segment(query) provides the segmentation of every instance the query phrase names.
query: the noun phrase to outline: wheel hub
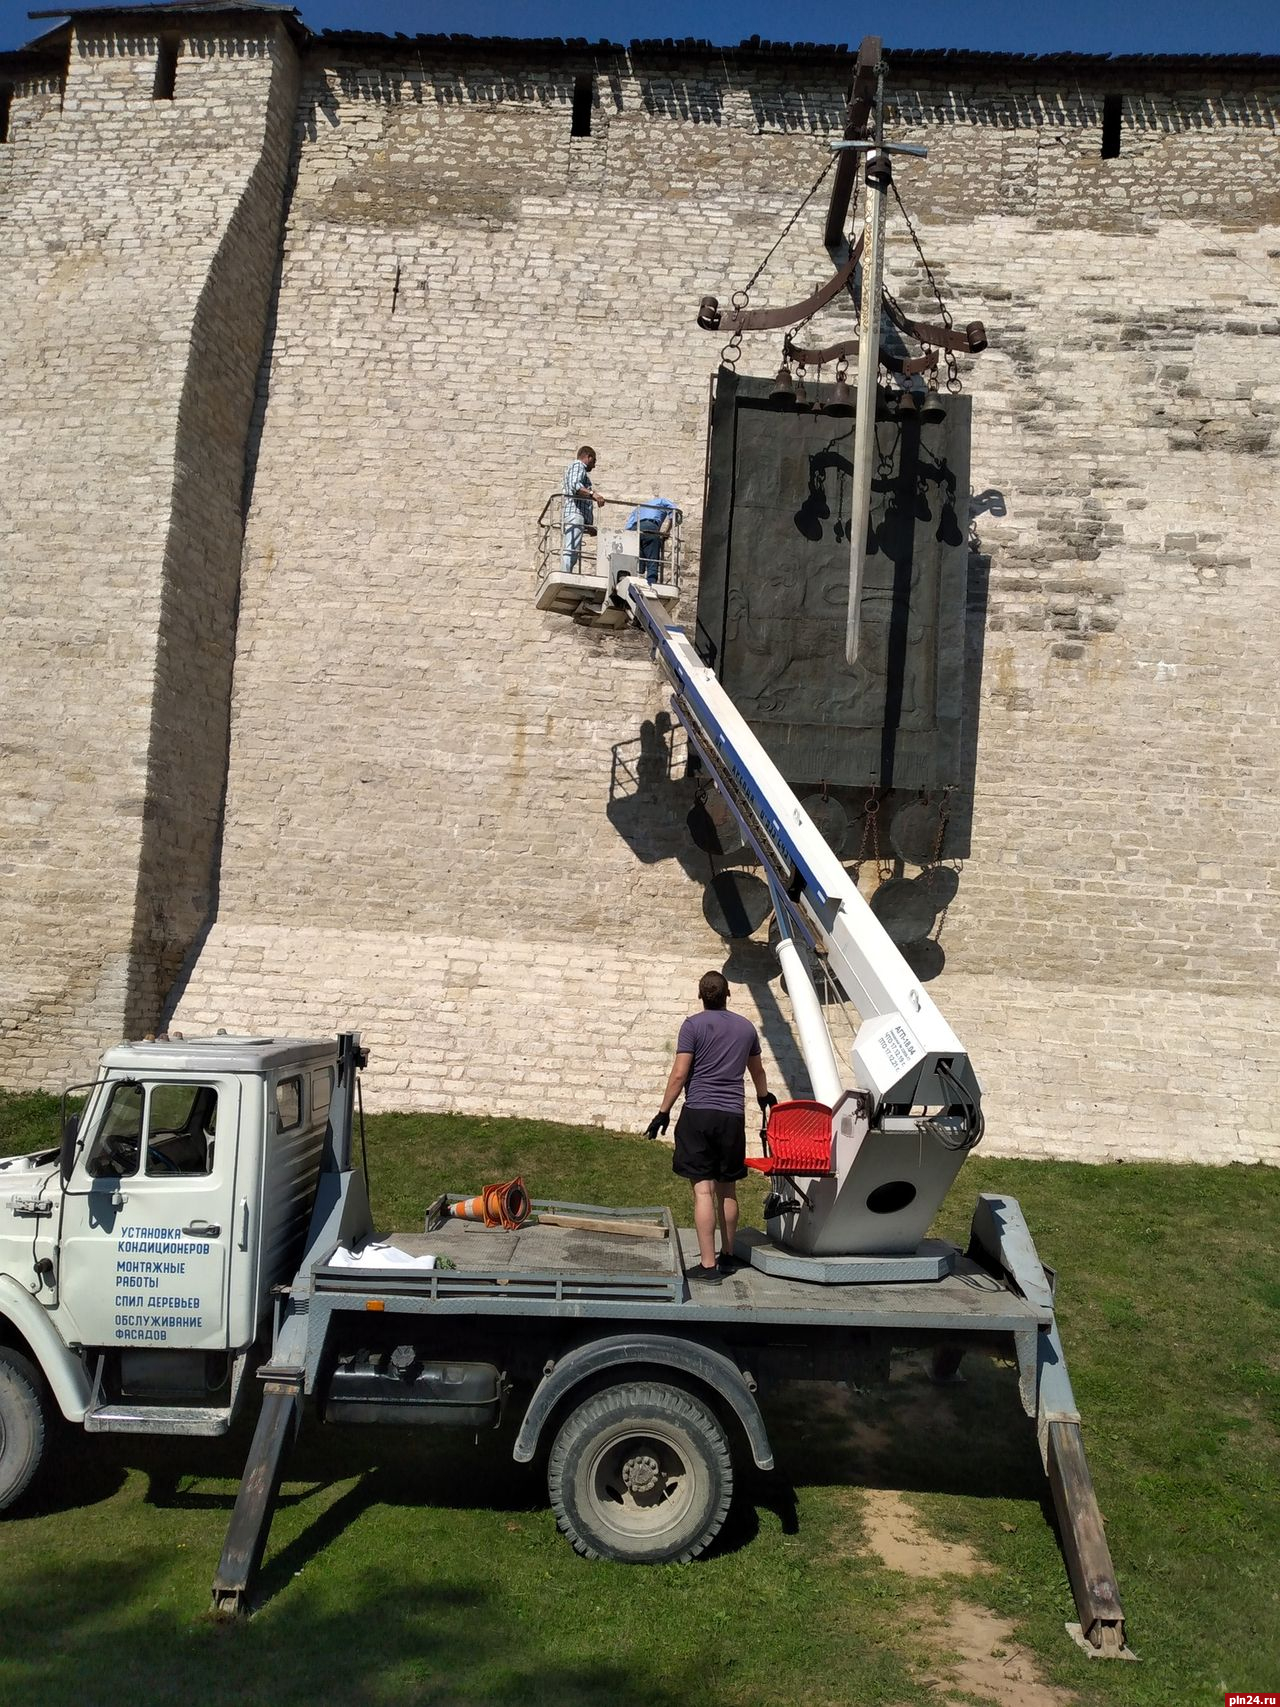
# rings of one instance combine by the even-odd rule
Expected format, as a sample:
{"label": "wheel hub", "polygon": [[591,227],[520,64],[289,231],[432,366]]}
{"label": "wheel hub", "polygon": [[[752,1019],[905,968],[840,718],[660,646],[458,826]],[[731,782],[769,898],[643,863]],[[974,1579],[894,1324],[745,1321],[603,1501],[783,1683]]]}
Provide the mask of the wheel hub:
{"label": "wheel hub", "polygon": [[622,1479],[625,1486],[632,1495],[638,1498],[652,1496],[659,1487],[659,1466],[655,1457],[648,1453],[639,1453],[626,1460],[622,1467]]}

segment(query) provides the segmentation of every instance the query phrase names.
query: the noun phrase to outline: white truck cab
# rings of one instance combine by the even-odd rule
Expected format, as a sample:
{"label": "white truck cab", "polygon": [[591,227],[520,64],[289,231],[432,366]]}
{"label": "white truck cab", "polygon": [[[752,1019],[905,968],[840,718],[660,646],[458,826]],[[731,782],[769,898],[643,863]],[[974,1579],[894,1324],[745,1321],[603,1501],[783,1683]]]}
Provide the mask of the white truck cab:
{"label": "white truck cab", "polygon": [[336,1040],[219,1036],[123,1044],[105,1054],[80,1116],[67,1121],[61,1148],[0,1161],[0,1351],[38,1369],[64,1416],[93,1430],[220,1434],[230,1425],[244,1362],[270,1315],[272,1288],[295,1273],[314,1202],[337,1062]]}

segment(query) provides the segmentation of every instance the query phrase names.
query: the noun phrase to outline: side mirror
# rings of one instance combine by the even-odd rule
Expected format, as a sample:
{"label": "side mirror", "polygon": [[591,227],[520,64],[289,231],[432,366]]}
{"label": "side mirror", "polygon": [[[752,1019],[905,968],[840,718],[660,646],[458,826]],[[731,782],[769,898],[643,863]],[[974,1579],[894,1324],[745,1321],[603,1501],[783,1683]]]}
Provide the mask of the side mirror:
{"label": "side mirror", "polygon": [[66,1185],[69,1180],[74,1162],[79,1130],[79,1116],[74,1114],[64,1120],[60,1149],[60,1171],[62,1183]]}

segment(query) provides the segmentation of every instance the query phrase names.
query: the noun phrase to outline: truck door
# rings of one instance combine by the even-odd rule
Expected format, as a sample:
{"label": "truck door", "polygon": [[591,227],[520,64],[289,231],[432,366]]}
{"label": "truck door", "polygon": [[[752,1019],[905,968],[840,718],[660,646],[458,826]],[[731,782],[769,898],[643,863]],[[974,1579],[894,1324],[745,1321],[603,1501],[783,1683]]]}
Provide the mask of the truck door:
{"label": "truck door", "polygon": [[228,1348],[228,1304],[234,1243],[233,1192],[241,1087],[236,1077],[212,1075],[177,1079],[115,1080],[105,1087],[89,1116],[90,1128],[64,1196],[59,1265],[59,1312],[65,1312],[64,1337],[92,1348],[117,1345],[216,1350]]}

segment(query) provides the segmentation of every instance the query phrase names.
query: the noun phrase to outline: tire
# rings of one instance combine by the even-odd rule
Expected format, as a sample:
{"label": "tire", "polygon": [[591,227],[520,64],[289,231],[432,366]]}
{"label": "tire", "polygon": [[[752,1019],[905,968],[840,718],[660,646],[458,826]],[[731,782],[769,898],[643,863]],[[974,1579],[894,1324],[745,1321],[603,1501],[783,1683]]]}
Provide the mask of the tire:
{"label": "tire", "polygon": [[587,1399],[566,1418],[553,1444],[548,1461],[548,1495],[560,1529],[583,1557],[643,1564],[691,1561],[704,1551],[722,1527],[733,1497],[733,1465],[723,1428],[703,1402],[682,1389],[646,1382],[611,1387]]}
{"label": "tire", "polygon": [[44,1455],[47,1436],[47,1424],[43,1387],[39,1374],[26,1358],[6,1347],[0,1347],[0,1513],[14,1504],[32,1482]]}

